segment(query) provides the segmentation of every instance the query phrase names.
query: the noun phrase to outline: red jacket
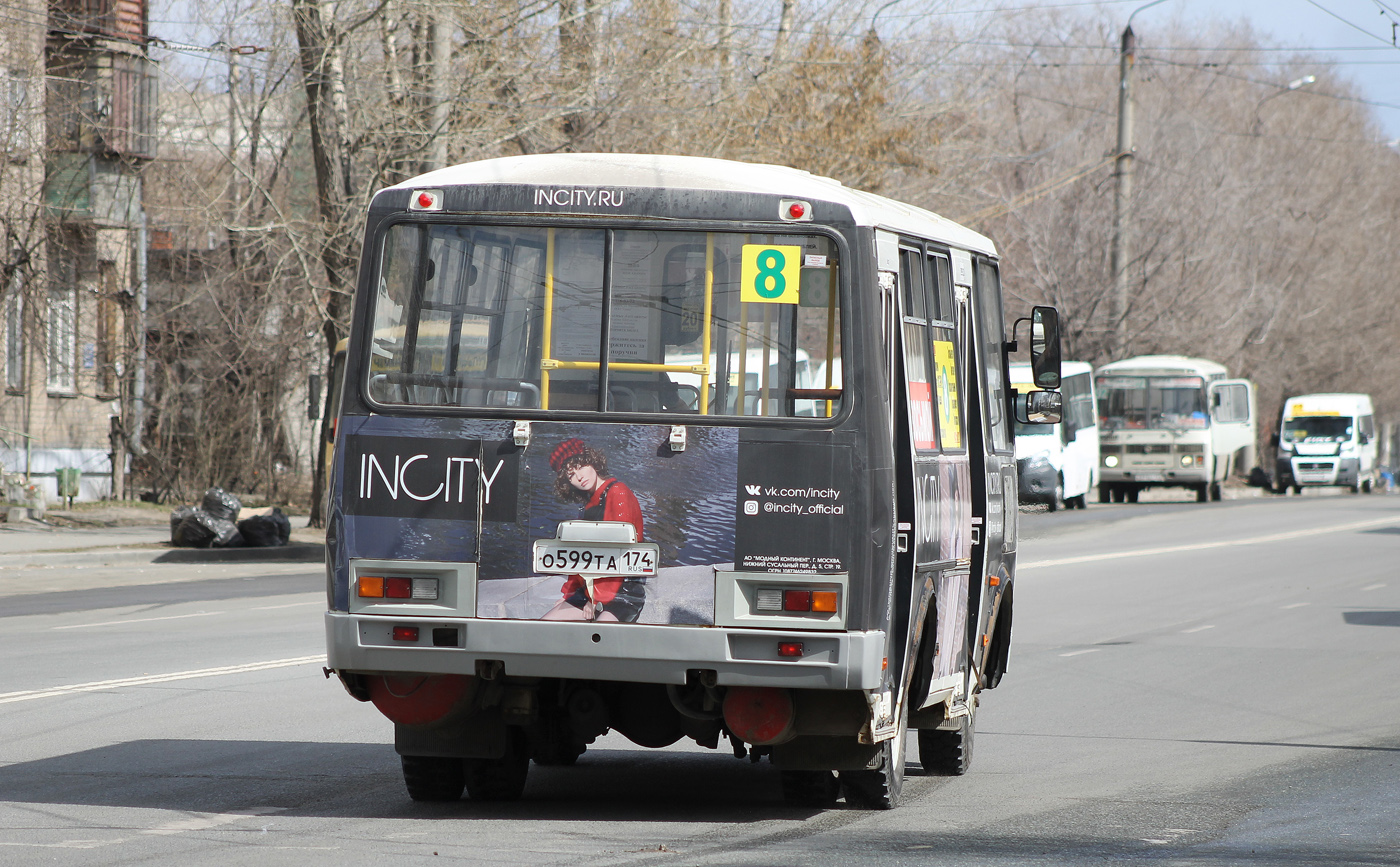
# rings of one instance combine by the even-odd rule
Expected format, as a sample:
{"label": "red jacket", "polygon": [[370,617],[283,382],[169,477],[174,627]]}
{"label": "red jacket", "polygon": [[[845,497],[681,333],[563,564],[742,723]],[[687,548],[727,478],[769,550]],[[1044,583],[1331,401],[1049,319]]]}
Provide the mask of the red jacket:
{"label": "red jacket", "polygon": [[[643,539],[643,518],[638,499],[627,486],[613,478],[608,478],[598,485],[584,511],[586,520],[623,521],[631,523],[637,529],[637,542]],[[620,576],[594,578],[594,601],[603,604],[612,601],[626,578]],[[586,586],[581,576],[573,575],[568,578],[560,589],[564,597],[584,591]],[[602,515],[596,514],[601,505]]]}

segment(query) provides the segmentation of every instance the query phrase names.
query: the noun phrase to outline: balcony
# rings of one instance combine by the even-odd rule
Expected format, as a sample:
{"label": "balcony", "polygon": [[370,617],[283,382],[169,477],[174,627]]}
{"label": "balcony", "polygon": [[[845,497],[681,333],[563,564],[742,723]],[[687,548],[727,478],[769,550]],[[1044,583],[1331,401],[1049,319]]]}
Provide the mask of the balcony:
{"label": "balcony", "polygon": [[49,66],[48,127],[50,148],[55,151],[125,157],[148,160],[156,157],[156,113],[158,85],[153,63],[142,55],[71,49],[51,57]]}
{"label": "balcony", "polygon": [[85,34],[102,38],[122,40],[143,45],[146,33],[146,0],[49,0],[51,30]]}

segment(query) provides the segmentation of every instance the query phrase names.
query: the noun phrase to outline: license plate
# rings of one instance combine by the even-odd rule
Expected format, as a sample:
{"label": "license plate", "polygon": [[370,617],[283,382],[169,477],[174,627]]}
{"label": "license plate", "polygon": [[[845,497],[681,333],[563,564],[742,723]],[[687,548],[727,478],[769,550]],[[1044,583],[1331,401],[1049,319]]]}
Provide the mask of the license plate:
{"label": "license plate", "polygon": [[1134,473],[1133,478],[1134,481],[1150,482],[1159,482],[1164,481],[1164,476],[1160,473]]}
{"label": "license plate", "polygon": [[560,543],[549,539],[533,543],[533,568],[536,573],[595,575],[613,576],[618,575],[655,575],[659,558],[659,546],[649,543],[639,543],[627,545],[613,545],[601,543]]}

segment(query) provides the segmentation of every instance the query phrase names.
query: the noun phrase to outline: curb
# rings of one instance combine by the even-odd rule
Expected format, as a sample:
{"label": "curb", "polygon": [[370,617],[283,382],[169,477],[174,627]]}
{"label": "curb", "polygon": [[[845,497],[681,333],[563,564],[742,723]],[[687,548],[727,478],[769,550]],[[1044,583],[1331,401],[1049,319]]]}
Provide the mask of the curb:
{"label": "curb", "polygon": [[72,566],[110,566],[146,563],[152,564],[245,563],[324,563],[324,546],[310,543],[293,543],[282,547],[205,549],[183,548],[97,548],[81,551],[34,551],[0,555],[0,569],[32,567]]}

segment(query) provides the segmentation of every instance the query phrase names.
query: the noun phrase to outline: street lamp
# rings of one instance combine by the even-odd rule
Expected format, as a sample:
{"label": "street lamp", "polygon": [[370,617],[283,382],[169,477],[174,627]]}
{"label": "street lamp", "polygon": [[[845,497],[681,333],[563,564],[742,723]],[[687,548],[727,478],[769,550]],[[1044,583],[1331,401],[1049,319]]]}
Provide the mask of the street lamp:
{"label": "street lamp", "polygon": [[1261,135],[1263,125],[1260,111],[1263,104],[1273,98],[1299,89],[1316,82],[1316,76],[1311,74],[1291,81],[1285,86],[1280,87],[1274,92],[1266,95],[1257,102],[1254,113],[1253,135]]}

